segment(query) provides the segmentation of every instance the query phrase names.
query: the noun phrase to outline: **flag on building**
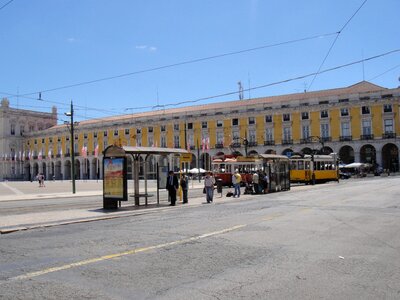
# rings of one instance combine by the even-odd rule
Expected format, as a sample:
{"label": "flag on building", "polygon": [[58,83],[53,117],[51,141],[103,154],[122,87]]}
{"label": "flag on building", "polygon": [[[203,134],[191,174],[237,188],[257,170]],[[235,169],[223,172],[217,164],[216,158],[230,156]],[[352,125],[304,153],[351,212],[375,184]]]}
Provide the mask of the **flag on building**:
{"label": "flag on building", "polygon": [[51,150],[49,150],[48,153],[48,159],[51,159],[52,153],[51,155]]}
{"label": "flag on building", "polygon": [[210,150],[210,141],[209,137],[207,137],[206,148],[207,151]]}
{"label": "flag on building", "polygon": [[206,144],[205,138],[203,138],[202,141],[202,151],[205,152]]}
{"label": "flag on building", "polygon": [[99,150],[99,145],[97,144],[95,148],[94,153],[94,154],[97,159],[99,152],[98,154]]}
{"label": "flag on building", "polygon": [[83,146],[81,150],[81,155],[86,158],[87,156],[87,147]]}
{"label": "flag on building", "polygon": [[63,156],[63,152],[61,148],[60,149],[60,157],[62,160]]}
{"label": "flag on building", "polygon": [[39,151],[38,158],[38,160],[42,160],[43,156],[42,158],[42,151]]}

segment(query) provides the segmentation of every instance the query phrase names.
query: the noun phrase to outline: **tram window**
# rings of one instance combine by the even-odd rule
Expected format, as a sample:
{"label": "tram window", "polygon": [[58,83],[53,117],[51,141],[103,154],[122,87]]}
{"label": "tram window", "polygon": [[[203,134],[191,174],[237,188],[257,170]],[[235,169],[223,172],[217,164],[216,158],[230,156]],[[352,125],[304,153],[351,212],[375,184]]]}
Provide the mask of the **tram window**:
{"label": "tram window", "polygon": [[307,161],[305,163],[305,169],[308,170],[310,169],[310,163],[311,162]]}
{"label": "tram window", "polygon": [[304,170],[304,161],[299,161],[298,164],[298,170]]}
{"label": "tram window", "polygon": [[292,170],[297,170],[297,161],[291,161],[291,167],[290,165],[291,169]]}

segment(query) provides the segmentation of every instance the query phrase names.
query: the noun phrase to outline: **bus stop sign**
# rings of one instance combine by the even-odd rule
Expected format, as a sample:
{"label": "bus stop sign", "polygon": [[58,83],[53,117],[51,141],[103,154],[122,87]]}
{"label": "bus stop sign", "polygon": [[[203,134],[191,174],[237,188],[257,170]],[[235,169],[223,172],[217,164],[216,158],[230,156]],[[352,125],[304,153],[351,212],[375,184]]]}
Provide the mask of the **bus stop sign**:
{"label": "bus stop sign", "polygon": [[192,153],[182,153],[180,157],[181,164],[182,163],[187,162],[191,162],[192,160]]}

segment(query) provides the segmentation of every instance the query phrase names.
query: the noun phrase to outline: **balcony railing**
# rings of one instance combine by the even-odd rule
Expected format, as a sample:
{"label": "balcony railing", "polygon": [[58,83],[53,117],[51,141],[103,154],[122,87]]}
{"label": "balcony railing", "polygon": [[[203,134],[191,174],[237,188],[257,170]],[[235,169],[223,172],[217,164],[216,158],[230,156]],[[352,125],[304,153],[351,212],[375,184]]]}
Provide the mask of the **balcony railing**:
{"label": "balcony railing", "polygon": [[372,140],[374,139],[374,135],[372,134],[369,134],[365,135],[361,135],[360,138],[362,140]]}
{"label": "balcony railing", "polygon": [[396,138],[396,133],[392,132],[387,132],[383,134],[382,137],[383,139],[387,139]]}
{"label": "balcony railing", "polygon": [[275,145],[275,141],[273,140],[267,140],[265,141],[264,142],[265,147],[266,146]]}
{"label": "balcony railing", "polygon": [[303,144],[310,143],[310,139],[308,138],[303,138],[301,139],[300,140],[300,144]]}
{"label": "balcony railing", "polygon": [[323,137],[320,138],[321,142],[329,142],[333,139],[331,137],[327,136]]}
{"label": "balcony railing", "polygon": [[352,136],[351,135],[349,136],[340,136],[340,141],[352,141]]}
{"label": "balcony railing", "polygon": [[216,145],[215,143],[215,148],[218,149],[224,148],[224,147],[223,143],[217,143]]}
{"label": "balcony railing", "polygon": [[249,141],[248,143],[248,147],[254,147],[258,145],[259,144],[255,141]]}
{"label": "balcony railing", "polygon": [[286,139],[282,140],[282,145],[289,145],[293,144],[293,139]]}
{"label": "balcony railing", "polygon": [[236,148],[237,148],[241,147],[241,143],[237,142],[235,142],[231,144],[231,147]]}

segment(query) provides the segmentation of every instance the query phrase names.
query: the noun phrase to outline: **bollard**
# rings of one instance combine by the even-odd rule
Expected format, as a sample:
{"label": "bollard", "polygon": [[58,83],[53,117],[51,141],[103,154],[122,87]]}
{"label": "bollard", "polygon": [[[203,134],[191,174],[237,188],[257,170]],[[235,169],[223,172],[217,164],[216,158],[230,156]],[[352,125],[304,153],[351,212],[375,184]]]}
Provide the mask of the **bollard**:
{"label": "bollard", "polygon": [[222,196],[222,188],[223,190],[222,185],[222,179],[218,178],[216,181],[217,187],[217,192],[221,194],[221,198]]}

